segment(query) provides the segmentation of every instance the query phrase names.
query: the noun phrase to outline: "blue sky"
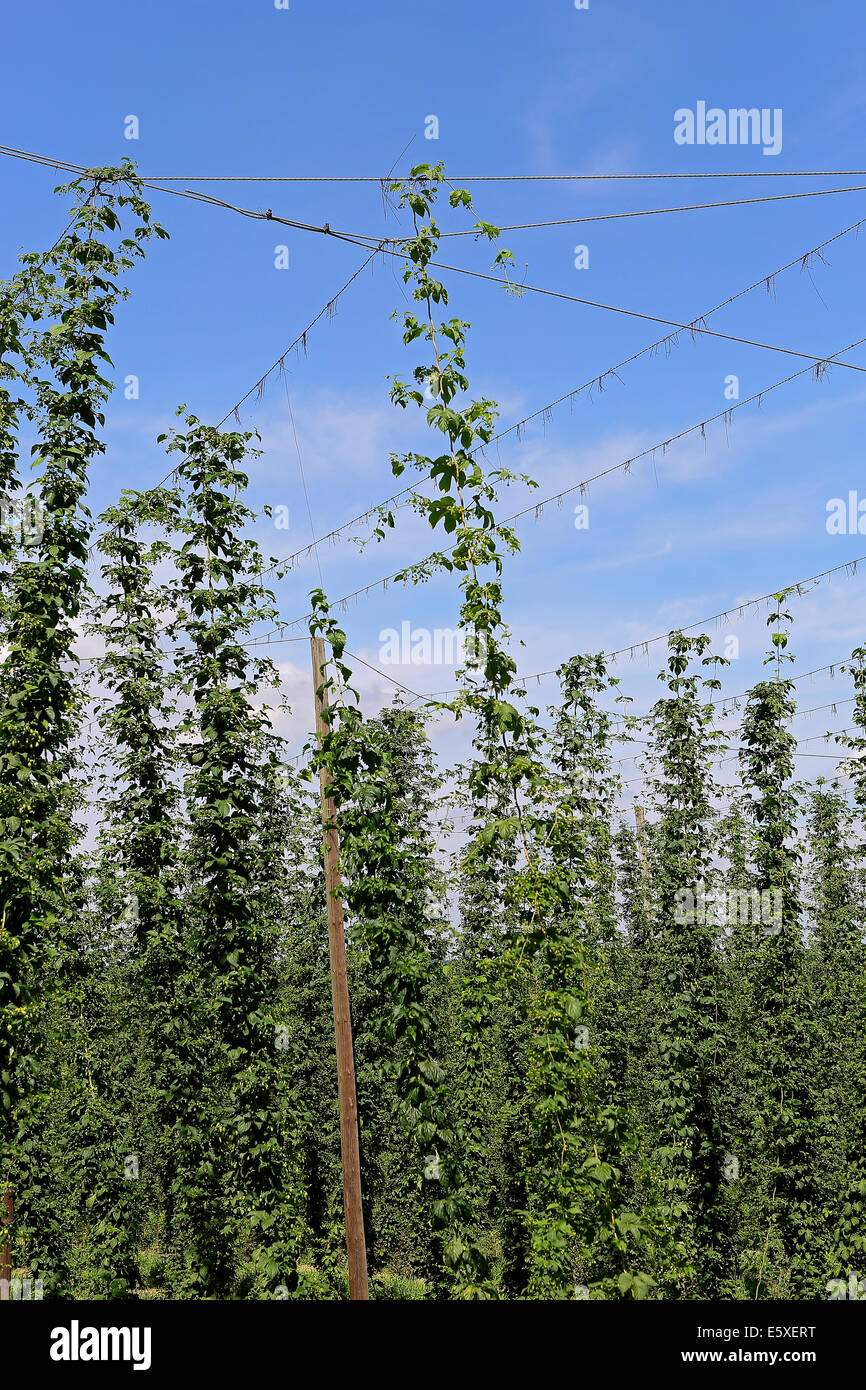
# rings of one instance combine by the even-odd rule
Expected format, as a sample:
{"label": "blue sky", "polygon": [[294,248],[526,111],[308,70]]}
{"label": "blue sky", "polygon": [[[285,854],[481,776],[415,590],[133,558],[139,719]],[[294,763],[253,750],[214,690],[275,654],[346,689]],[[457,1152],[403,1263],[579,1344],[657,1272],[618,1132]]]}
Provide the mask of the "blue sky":
{"label": "blue sky", "polygon": [[[596,0],[578,12],[571,0],[418,6],[297,0],[281,11],[269,0],[69,6],[50,1],[3,16],[7,65],[0,102],[3,143],[91,166],[131,157],[145,176],[176,176],[229,201],[371,236],[400,234],[375,184],[196,184],[194,175],[378,175],[425,160],[444,159],[449,175],[821,171],[863,168],[866,107],[863,6],[851,3],[700,6]],[[547,670],[577,651],[621,648],[866,553],[866,536],[827,534],[827,501],[866,489],[861,445],[866,376],[837,366],[820,384],[805,375],[698,434],[521,523],[522,552],[506,568],[507,611],[522,672]],[[358,248],[154,192],[156,212],[171,234],[135,272],[110,345],[118,379],[139,377],[139,400],[115,394],[108,413],[109,450],[94,472],[91,506],[96,513],[123,488],[157,482],[168,468],[156,439],[180,402],[216,421],[249,389],[364,259]],[[528,283],[678,321],[689,321],[866,216],[866,192],[504,233]],[[288,385],[316,534],[323,534],[394,491],[389,452],[426,446],[423,424],[389,405],[387,377],[414,366],[389,315],[404,302],[397,272],[381,261],[356,281],[289,364]],[[543,499],[725,410],[725,379],[737,375],[742,400],[808,364],[762,348],[684,335],[674,350],[626,366],[601,394],[583,395],[500,445],[501,463],[537,478]],[[649,322],[532,294],[516,300],[489,284],[450,274],[451,311],[471,321],[468,356],[472,388],[499,401],[503,427],[599,375],[666,332]],[[795,268],[713,316],[714,330],[824,356],[863,336],[865,228],[837,240],[808,272]],[[503,225],[866,184],[863,176],[472,184],[478,215]],[[250,504],[289,507],[289,530],[257,529],[267,553],[284,556],[311,539],[285,391],[277,377],[242,409],[243,425],[261,430],[266,454],[254,467]],[[866,587],[858,574],[793,599],[795,674],[839,660],[864,639]],[[65,223],[51,170],[1,159],[0,274],[12,273],[18,249],[46,247]],[[383,628],[454,626],[455,585],[443,578],[412,592],[389,584],[344,614],[350,649],[377,665]],[[344,542],[319,551],[325,588],[334,599],[391,572],[431,548],[418,519],[403,514],[397,535],[364,551]],[[677,145],[674,112],[696,106],[782,110],[782,151],[767,156],[759,145]],[[744,691],[762,669],[766,613],[755,609],[712,630],[716,652],[735,634],[740,651],[724,678],[727,692]],[[305,646],[274,647],[296,715],[286,727],[294,751],[311,721]],[[639,711],[654,698],[663,645],[615,667]],[[310,559],[276,586],[285,619],[302,616],[319,573]],[[387,671],[420,692],[451,685],[449,668],[408,666]],[[847,696],[843,680],[823,674],[798,686],[804,708]],[[490,249],[464,238],[445,243],[452,263],[487,272]],[[799,739],[845,724],[849,705],[797,721]],[[388,697],[388,683],[366,670],[358,675],[367,708]],[[835,761],[803,757],[801,772],[829,774]],[[518,487],[502,500],[507,513],[533,501]],[[574,529],[574,504],[589,505],[589,529]],[[275,269],[275,246],[288,245],[289,269]],[[139,140],[123,138],[127,116],[138,116]],[[453,754],[462,740],[442,729],[442,750]],[[575,268],[575,246],[588,246],[589,268]],[[550,679],[534,691],[543,704],[556,690]],[[425,139],[427,117],[438,118],[439,139]],[[863,346],[845,359],[866,367]]]}

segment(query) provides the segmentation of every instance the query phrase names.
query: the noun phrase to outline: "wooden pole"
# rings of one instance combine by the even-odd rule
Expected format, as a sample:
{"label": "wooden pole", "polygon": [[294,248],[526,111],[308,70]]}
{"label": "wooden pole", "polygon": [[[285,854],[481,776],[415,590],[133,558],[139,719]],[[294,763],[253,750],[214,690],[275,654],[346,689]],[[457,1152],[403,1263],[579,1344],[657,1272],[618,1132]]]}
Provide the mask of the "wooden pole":
{"label": "wooden pole", "polygon": [[641,862],[641,869],[643,888],[643,898],[645,915],[649,915],[649,871],[644,807],[636,803],[634,807],[634,811],[638,837],[638,844]]}
{"label": "wooden pole", "polygon": [[[369,1293],[360,1174],[359,1134],[350,1006],[347,977],[343,912],[340,890],[339,841],[334,804],[329,792],[331,775],[322,767],[320,778],[324,843],[331,982],[337,1056],[344,1208],[349,1269],[350,1299],[367,1301]],[[323,714],[328,705],[328,690],[324,688],[326,659],[324,639],[312,636],[311,641],[317,732],[320,744],[329,729]]]}
{"label": "wooden pole", "polygon": [[11,1190],[7,1190],[4,1195],[5,1214],[1,1221],[4,1227],[3,1242],[0,1246],[0,1300],[9,1300],[11,1285],[11,1255],[8,1229],[12,1222],[14,1214],[13,1195]]}

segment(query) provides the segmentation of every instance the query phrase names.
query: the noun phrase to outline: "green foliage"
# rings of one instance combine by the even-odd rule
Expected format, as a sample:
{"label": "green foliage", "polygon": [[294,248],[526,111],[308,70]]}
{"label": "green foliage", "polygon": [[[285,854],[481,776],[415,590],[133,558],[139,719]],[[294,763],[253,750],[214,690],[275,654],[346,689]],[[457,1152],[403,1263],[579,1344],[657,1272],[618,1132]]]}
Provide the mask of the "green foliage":
{"label": "green foliage", "polygon": [[[322,591],[314,591],[311,632],[327,639],[325,732],[301,772],[290,766],[277,727],[277,671],[251,644],[278,615],[244,496],[254,436],[210,427],[191,414],[164,441],[176,465],[171,487],[126,493],[100,517],[98,594],[87,586],[89,465],[101,454],[107,341],[124,274],[158,228],[131,167],[97,171],[75,186],[72,224],[46,256],[30,255],[0,294],[0,497],[21,496],[20,433],[31,430],[42,533],[31,546],[0,528],[0,1066],[3,1146],[0,1180],[15,1191],[14,1259],[57,1298],[345,1299],[348,1295],[320,804],[312,774],[326,773],[339,826],[371,1293],[373,1299],[815,1299],[866,1259],[866,979],[863,866],[866,843],[866,647],[853,651],[854,729],[841,737],[848,781],[797,783],[785,593],[775,595],[767,675],[748,694],[736,749],[741,785],[729,801],[713,770],[735,738],[715,725],[719,680],[707,637],[670,633],[663,694],[644,718],[616,712],[622,698],[600,655],[575,655],[560,668],[560,699],[543,717],[520,686],[503,615],[505,562],[519,540],[498,517],[500,491],[514,476],[482,462],[496,425],[496,402],[470,395],[466,321],[446,315],[449,292],[433,275],[441,193],[457,216],[474,213],[468,191],[449,188],[441,166],[421,165],[390,191],[410,219],[401,338],[415,358],[409,380],[391,380],[393,404],[423,411],[432,451],[391,456],[393,473],[419,475],[409,501],[443,545],[400,577],[410,587],[439,572],[454,576],[464,657],[453,700],[362,715],[341,630]],[[429,743],[430,713],[469,723],[467,764],[442,771]],[[643,749],[644,787],[631,827],[614,749],[619,739]],[[89,688],[75,654],[79,624],[99,644]],[[442,831],[456,811],[467,823],[449,844]],[[498,229],[477,219],[474,234],[493,245]],[[383,508],[375,535],[397,525]]]}

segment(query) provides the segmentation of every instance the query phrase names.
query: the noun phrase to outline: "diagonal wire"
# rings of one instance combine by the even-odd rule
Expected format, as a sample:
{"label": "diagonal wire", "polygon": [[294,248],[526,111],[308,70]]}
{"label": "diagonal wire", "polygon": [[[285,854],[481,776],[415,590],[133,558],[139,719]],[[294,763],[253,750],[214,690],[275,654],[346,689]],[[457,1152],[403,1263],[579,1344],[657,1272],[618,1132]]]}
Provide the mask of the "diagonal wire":
{"label": "diagonal wire", "polygon": [[[806,367],[716,414],[688,427],[632,456],[515,513],[499,522],[500,526],[508,525],[533,512],[537,518],[545,507],[579,490],[582,494],[590,484],[619,471],[630,472],[632,464],[641,459],[653,456],[661,449],[664,454],[671,444],[699,431],[705,437],[706,426],[719,420],[728,423],[734,412],[756,401],[760,404],[763,397],[811,371],[814,367]],[[456,548],[456,543],[442,551],[433,553],[413,565],[407,565],[387,576],[363,586],[335,601],[333,606],[341,605],[345,608],[346,604],[392,582],[403,579],[414,566],[427,563],[438,555],[447,555]],[[841,349],[830,358],[825,359],[825,364],[833,363],[841,353],[850,351],[866,342],[866,336]],[[271,632],[281,632],[308,620],[311,615],[306,615],[276,627]]]}
{"label": "diagonal wire", "polygon": [[[493,435],[488,446],[480,446],[472,451],[473,455],[516,432],[519,439],[521,429],[538,418],[546,419],[553,409],[567,401],[573,402],[577,396],[597,385],[602,392],[605,379],[646,355],[651,355],[663,346],[676,345],[678,334],[668,334],[634,353],[586,381]],[[749,285],[703,313],[700,317],[701,322],[760,287],[766,287],[768,291],[776,278],[796,265],[806,269],[810,260],[836,241],[860,229],[866,219],[860,219],[823,242]],[[317,539],[316,545],[332,542],[348,529],[366,521],[382,509],[406,498],[416,491],[416,485],[409,485]],[[273,564],[271,571],[286,565],[290,567],[294,561],[309,554],[313,546],[306,546]]]}

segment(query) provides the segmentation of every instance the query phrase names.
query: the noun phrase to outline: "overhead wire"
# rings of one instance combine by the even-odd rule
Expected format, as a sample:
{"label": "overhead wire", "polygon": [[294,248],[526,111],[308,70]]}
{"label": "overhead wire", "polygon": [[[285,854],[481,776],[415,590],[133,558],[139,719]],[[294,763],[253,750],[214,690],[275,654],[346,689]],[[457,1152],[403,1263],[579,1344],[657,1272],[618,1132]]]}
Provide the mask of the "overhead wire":
{"label": "overhead wire", "polygon": [[[600,392],[604,390],[604,381],[610,376],[616,376],[625,367],[647,355],[652,355],[663,346],[677,345],[679,333],[666,335],[593,376],[579,386],[572,389],[494,434],[488,444],[478,446],[471,451],[472,457],[516,432],[519,440],[521,430],[538,418],[548,421],[553,410],[568,400],[572,405],[579,395],[597,386]],[[807,269],[811,259],[817,256],[823,260],[822,252],[834,242],[854,232],[859,232],[866,219],[860,219],[833,236],[747,286],[700,315],[698,320],[703,321],[756,289],[764,287],[769,293],[776,278],[795,266]],[[406,498],[416,491],[415,485],[411,485],[373,505],[316,540],[317,546],[338,538],[349,528],[365,522],[385,508]],[[275,562],[266,572],[272,572],[308,555],[313,547],[308,545]]]}
{"label": "overhead wire", "polygon": [[[866,191],[866,185],[845,188],[823,189],[790,194],[770,195],[754,198],[737,199],[705,203],[611,213],[588,215],[578,217],[523,223],[497,225],[498,233],[506,232],[564,226],[710,209],[715,209],[822,196],[860,191]],[[441,233],[441,238],[460,237],[479,234],[471,229]]]}
{"label": "overhead wire", "polygon": [[[525,283],[519,285],[504,278],[431,260],[427,263],[434,267],[500,284],[511,290],[554,297],[586,306],[662,324],[683,331],[696,332],[725,340],[800,357],[814,362],[823,360],[821,356],[707,329],[697,321],[688,324],[604,303]],[[284,218],[268,210],[264,212],[242,208],[190,190],[178,191],[164,188],[166,192],[219,206],[256,220],[271,220],[300,229],[328,235],[370,249],[405,260],[412,260],[408,254],[393,250],[386,243],[394,239],[377,239],[336,231],[327,224],[318,226]],[[0,153],[14,153],[28,158],[22,153],[0,145]],[[823,190],[828,194],[846,191],[863,191],[863,187],[850,190]],[[866,368],[842,363],[854,370],[866,372]],[[89,171],[82,166],[71,166],[84,175]],[[610,215],[615,216],[648,215],[644,212]],[[145,187],[158,187],[155,183],[141,179]],[[816,196],[811,194],[779,195],[785,197]],[[653,211],[675,211],[688,209],[662,209]]]}
{"label": "overhead wire", "polygon": [[[239,409],[255,391],[262,395],[266,380],[275,369],[284,370],[285,358],[293,351],[301,347],[306,351],[306,339],[309,332],[326,315],[333,317],[336,303],[374,258],[376,251],[367,256],[358,268],[327,302],[301,332],[259,379],[230,409],[217,424],[217,430],[233,415],[240,424]],[[177,473],[177,465],[166,473],[152,488],[159,488]],[[91,559],[98,545],[99,535],[105,533],[98,533],[89,547],[88,555]]]}
{"label": "overhead wire", "polygon": [[[629,472],[633,463],[662,451],[663,457],[671,444],[699,431],[706,439],[706,426],[720,420],[728,422],[735,411],[756,401],[760,403],[763,397],[811,371],[815,368],[809,366],[728,407],[723,411],[696,423],[620,462],[598,472],[505,518],[498,524],[504,527],[532,513],[538,518],[546,506],[559,502],[566,496],[580,490],[582,496],[590,484],[621,470]],[[457,542],[441,551],[429,554],[421,560],[405,566],[385,577],[365,585],[334,601],[332,606],[345,608],[350,601],[365,597],[378,588],[386,588],[388,583],[402,580],[414,569],[429,563],[439,555],[447,555],[455,549]],[[271,634],[284,631],[308,620],[311,615],[307,614],[271,629]],[[841,353],[850,351],[866,342],[866,336],[841,349],[830,358],[824,359],[825,364],[831,364]]]}
{"label": "overhead wire", "polygon": [[[621,313],[655,322],[659,322],[678,331],[689,331],[693,336],[696,332],[747,345],[760,347],[767,350],[780,352],[808,359],[813,367],[820,367],[831,362],[860,371],[866,371],[866,368],[853,364],[835,361],[843,352],[851,350],[852,346],[858,346],[864,339],[848,348],[841,350],[831,358],[819,357],[794,350],[726,334],[717,333],[704,327],[697,321],[687,324],[661,318],[625,309],[619,306],[611,306],[531,285],[521,285],[517,287],[524,292],[530,292],[548,295],[574,302],[580,303],[586,306],[600,308],[610,312]],[[654,209],[640,210],[623,214],[605,214],[582,218],[568,219],[562,219],[552,222],[529,224],[513,224],[504,227],[499,230],[519,230],[539,226],[564,225],[571,225],[579,222],[607,220],[623,217],[655,215],[668,212],[696,210],[705,207],[735,206],[739,203],[750,203],[768,201],[779,201],[790,198],[817,196],[825,196],[833,193],[863,191],[865,186],[858,186],[857,188],[839,189],[815,190],[800,194],[781,195],[777,198],[771,197],[757,199],[737,200],[730,200],[724,203],[702,204],[690,205],[676,208]],[[208,203],[227,208],[243,215],[261,220],[272,220],[302,230],[306,230],[334,236],[347,241],[354,241],[360,245],[360,239],[333,229],[327,224],[320,227],[275,215],[269,210],[265,213],[235,207],[220,200],[186,189],[181,196],[187,196],[194,200]],[[34,162],[70,172],[84,174],[91,172],[84,166],[75,165],[67,161],[60,161],[3,146],[0,146],[0,153],[28,159]],[[724,175],[717,174],[711,175],[692,174],[670,175],[597,176],[586,175],[566,176],[528,176],[532,178],[545,178],[549,177],[564,178],[587,178],[630,177],[645,178],[686,177],[717,177],[721,176],[734,177],[767,176],[755,174],[737,174],[729,173]],[[385,241],[397,241],[396,237],[382,240],[370,249],[370,255],[355,274],[338,293],[337,297],[348,287],[366,265],[379,253],[397,255],[404,260],[410,257],[389,250]],[[467,274],[475,278],[480,278],[502,284],[510,288],[515,288],[508,281],[498,277],[485,275],[462,267],[447,266],[431,260],[430,264],[455,273]],[[354,655],[352,659],[357,660],[381,676],[419,699],[426,698],[419,695],[403,683],[397,681],[363,659]],[[537,512],[539,507],[547,504],[549,500],[556,500],[576,489],[572,488],[565,490],[551,499],[547,499],[542,503],[526,509],[510,518],[504,524],[517,519],[532,510]],[[743,402],[738,402],[736,406],[704,422],[701,427],[706,424],[730,414],[732,409],[758,398],[777,387],[773,386]],[[800,581],[800,583],[807,583],[814,579],[819,579],[843,569],[856,568],[857,559],[827,571],[818,576],[813,576],[808,580]],[[308,328],[267,371],[266,376],[278,366],[282,367],[284,357],[305,337]],[[228,413],[220,422],[221,426],[232,413],[236,414],[239,408],[257,388],[261,383],[257,383]],[[740,605],[736,605],[736,609],[741,612],[745,608],[767,600],[772,595],[765,595],[760,598],[749,600]],[[482,176],[473,181],[490,181],[501,178],[513,181],[522,176]],[[766,171],[787,176],[809,176],[809,171]],[[852,173],[862,173],[866,171],[827,171],[826,176],[833,176],[837,173],[848,176]],[[322,316],[334,303],[333,298],[319,313],[311,324],[317,322]],[[656,641],[663,639],[661,635],[636,644],[643,648]],[[617,656],[629,650],[634,651],[634,646],[608,654],[609,659],[615,660]],[[553,674],[552,672],[537,673],[533,676],[520,678],[525,680],[539,679],[544,675]],[[717,615],[709,619],[702,620],[702,623],[713,621],[722,616],[730,616],[731,609],[725,613]],[[164,176],[158,181],[163,182],[176,181],[171,176]],[[697,623],[678,630],[686,631],[703,624]],[[157,183],[156,179],[151,178],[141,182],[151,185]],[[445,233],[442,235],[463,235],[472,234],[471,232]],[[574,486],[583,489],[586,483],[596,479],[590,479]],[[671,441],[693,431],[689,430],[673,437]],[[303,485],[306,494],[306,482],[303,476],[303,466],[301,463]],[[191,182],[202,181],[189,176],[186,181]],[[177,190],[165,189],[161,191],[177,194]],[[256,639],[248,645],[258,645],[260,639]],[[629,463],[646,455],[642,454],[632,459]],[[291,402],[287,392],[289,407],[291,414]],[[170,477],[175,470],[171,470],[165,477]],[[369,182],[381,182],[381,179],[376,179]],[[283,625],[277,631],[285,631]],[[317,541],[314,536],[314,544],[322,543]],[[278,181],[291,181],[288,179],[281,179]],[[606,473],[615,470],[605,470]],[[814,755],[818,756],[832,756],[830,755]],[[309,498],[307,503],[309,511]],[[286,640],[298,640],[296,639],[282,639]],[[454,181],[458,181],[455,175]],[[265,379],[261,377],[260,382]],[[460,181],[470,181],[464,179]],[[294,427],[293,415],[292,422]],[[691,429],[699,428],[696,426]],[[605,476],[601,474],[596,476]]]}
{"label": "overhead wire", "polygon": [[[794,178],[816,178],[866,176],[866,169],[822,170],[789,170],[761,169],[741,171],[715,171],[619,172],[516,174],[449,175],[449,181],[459,183],[499,182],[506,183],[666,181],[713,179]],[[347,175],[142,175],[149,182],[223,182],[325,184],[336,183],[382,184],[397,177],[412,178],[411,170],[404,176],[395,176],[393,169],[386,175],[367,176]],[[0,153],[57,169],[76,172],[88,171],[86,166],[0,144]]]}
{"label": "overhead wire", "polygon": [[[587,306],[659,323],[679,331],[687,331],[693,336],[697,333],[802,358],[816,365],[822,365],[828,358],[733,335],[725,334],[706,328],[702,319],[684,323],[590,300],[541,287],[524,284],[518,287],[521,292],[531,292],[555,297]],[[187,189],[182,196],[188,196],[195,201],[216,205],[259,220],[273,220],[302,229],[332,235],[353,244],[365,245],[361,239],[332,230],[327,223],[320,227],[283,218],[274,214],[270,209],[264,213],[242,208]],[[256,389],[260,390],[269,373],[282,364],[284,356],[299,344],[312,323],[246,394],[219,422],[217,429],[233,414],[237,415],[239,408]],[[367,247],[370,253],[368,259],[338,293],[337,298],[378,253],[386,254],[409,260],[409,255],[389,249],[384,239],[380,239],[371,247]],[[431,260],[431,265],[457,273],[464,274],[514,288],[513,283],[501,277],[487,275],[462,267],[453,267]],[[0,152],[59,167],[59,162],[1,145]],[[838,365],[860,372],[866,372],[866,367],[839,361]],[[64,162],[63,167],[85,174],[89,171],[83,166],[77,166]],[[314,324],[334,304],[332,299],[317,315]],[[176,470],[171,470],[160,482],[165,481]],[[792,198],[807,195],[781,195]],[[178,190],[162,190],[176,194]],[[829,193],[843,190],[825,190]]]}
{"label": "overhead wire", "polygon": [[[698,320],[687,323],[569,294],[565,292],[515,281],[430,259],[426,265],[499,285],[510,292],[533,293],[632,318],[660,324],[693,335],[697,333],[713,338],[805,359],[814,364],[819,364],[827,360],[825,356],[793,349],[707,328]],[[379,250],[381,254],[408,261],[412,258],[406,253],[396,251],[380,243]],[[866,367],[845,363],[839,364],[860,373],[866,373]],[[357,245],[366,244],[358,240]]]}
{"label": "overhead wire", "polygon": [[[641,639],[631,645],[603,653],[605,662],[615,663],[618,657],[639,652],[648,655],[649,647],[669,639],[672,633],[685,633],[706,627],[715,622],[742,616],[749,609],[770,601],[779,593],[785,594],[786,598],[796,593],[803,598],[810,590],[805,589],[806,585],[814,586],[833,575],[845,571],[848,578],[857,573],[857,565],[866,561],[865,555],[837,566],[761,595],[745,600],[717,613],[687,625],[677,626],[649,638]],[[559,674],[560,667],[527,675],[515,674],[514,681],[521,686],[534,680],[538,682],[543,678]],[[432,692],[426,698],[456,693],[456,687]]]}

